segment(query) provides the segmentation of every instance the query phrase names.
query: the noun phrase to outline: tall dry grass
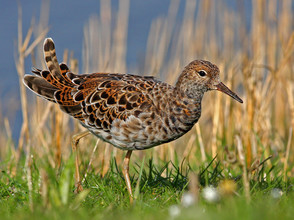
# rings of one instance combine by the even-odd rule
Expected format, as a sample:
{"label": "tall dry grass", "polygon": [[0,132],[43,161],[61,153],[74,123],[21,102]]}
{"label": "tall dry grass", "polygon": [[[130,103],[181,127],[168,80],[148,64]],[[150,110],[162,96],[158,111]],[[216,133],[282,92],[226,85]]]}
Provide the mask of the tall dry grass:
{"label": "tall dry grass", "polygon": [[[179,21],[178,16],[180,0],[172,0],[169,6],[168,15],[153,20],[149,33],[144,63],[138,65],[137,73],[151,74],[170,83],[174,83],[184,66],[194,59],[206,59],[220,66],[222,81],[244,99],[243,106],[225,95],[217,92],[210,92],[204,96],[201,120],[191,131],[179,140],[145,151],[136,152],[132,159],[134,161],[146,154],[153,157],[154,162],[184,160],[196,167],[206,162],[215,156],[227,166],[232,162],[239,161],[245,171],[255,164],[272,155],[275,160],[279,159],[284,165],[284,174],[293,176],[293,152],[292,134],[294,123],[294,80],[293,76],[294,62],[293,1],[260,0],[252,2],[252,14],[248,15],[244,8],[245,1],[238,2],[238,10],[232,10],[222,1],[202,1],[186,0],[183,18]],[[46,21],[43,21],[33,43],[29,45],[32,29],[28,31],[25,41],[20,34],[18,40],[18,56],[16,64],[20,80],[22,108],[24,119],[18,149],[9,144],[14,159],[18,160],[20,151],[26,149],[28,159],[32,155],[50,163],[52,167],[58,167],[62,160],[67,160],[71,151],[71,136],[83,129],[77,122],[73,122],[55,106],[37,98],[29,101],[33,105],[28,105],[26,91],[21,82],[24,72],[24,57],[33,53],[37,67],[43,65],[38,60],[41,56],[35,47],[45,36],[48,29]],[[130,0],[119,0],[118,12],[112,10],[110,1],[100,0],[101,10],[98,16],[90,17],[84,29],[83,55],[82,72],[127,72],[126,62],[128,23]],[[119,165],[125,153],[100,141],[94,149],[96,138],[88,136],[80,141],[79,147],[84,174],[91,167],[103,175],[107,172],[111,155],[115,156]],[[68,63],[72,71],[78,72],[77,63],[66,51],[62,60]],[[4,135],[9,140],[9,124],[6,123]],[[61,51],[57,49],[57,54],[61,63]],[[20,19],[18,33],[22,33]],[[250,29],[246,24],[250,20]],[[90,160],[91,166],[86,164]]]}

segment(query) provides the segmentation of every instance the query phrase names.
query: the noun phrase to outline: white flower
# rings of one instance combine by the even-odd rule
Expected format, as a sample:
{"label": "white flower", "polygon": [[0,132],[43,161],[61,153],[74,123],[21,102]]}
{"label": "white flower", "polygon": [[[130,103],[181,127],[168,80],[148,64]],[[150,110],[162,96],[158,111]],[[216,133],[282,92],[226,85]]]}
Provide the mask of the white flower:
{"label": "white flower", "polygon": [[182,197],[182,202],[181,200],[183,207],[187,208],[193,205],[194,205],[196,200],[194,195],[191,193],[185,192],[187,193],[184,193]]}
{"label": "white flower", "polygon": [[180,215],[181,211],[179,207],[177,205],[173,205],[169,207],[169,215],[173,218],[174,218]]}
{"label": "white flower", "polygon": [[278,188],[275,188],[271,190],[271,197],[274,199],[278,199],[283,195],[283,191],[282,190]]}
{"label": "white flower", "polygon": [[215,187],[210,186],[203,188],[202,195],[203,197],[207,202],[214,203],[218,202],[220,200],[220,196],[219,193]]}

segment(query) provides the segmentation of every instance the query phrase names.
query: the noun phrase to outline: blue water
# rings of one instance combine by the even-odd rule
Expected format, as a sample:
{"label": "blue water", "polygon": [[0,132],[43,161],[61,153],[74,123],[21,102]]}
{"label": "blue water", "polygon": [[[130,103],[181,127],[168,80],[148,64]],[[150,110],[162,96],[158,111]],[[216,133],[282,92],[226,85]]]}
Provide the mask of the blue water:
{"label": "blue water", "polygon": [[[17,33],[17,1],[21,4],[22,8],[23,30],[24,37],[30,25],[32,16],[36,16],[36,21],[39,21],[42,0],[0,0],[0,6],[1,10],[0,17],[0,46],[1,50],[0,59],[0,108],[3,115],[9,118],[13,131],[13,137],[17,139],[19,132],[22,119],[21,117],[19,95],[19,84],[14,62],[14,52],[16,51]],[[84,26],[88,21],[91,15],[99,14],[100,10],[100,0],[94,0],[74,1],[72,0],[53,0],[48,4],[50,5],[49,24],[50,29],[48,36],[54,39],[59,56],[61,56],[64,50],[67,49],[74,52],[74,57],[81,63],[83,36],[83,30]],[[128,40],[127,62],[128,68],[137,65],[142,57],[145,53],[148,35],[151,23],[155,18],[167,16],[170,0],[131,0],[130,4],[128,34]],[[26,60],[25,70],[28,74],[31,69],[31,60],[29,56]],[[184,12],[185,1],[180,1],[179,20]],[[234,10],[236,6],[236,1],[232,0],[226,0],[227,4]],[[118,0],[112,0],[112,9],[117,10],[118,6]]]}

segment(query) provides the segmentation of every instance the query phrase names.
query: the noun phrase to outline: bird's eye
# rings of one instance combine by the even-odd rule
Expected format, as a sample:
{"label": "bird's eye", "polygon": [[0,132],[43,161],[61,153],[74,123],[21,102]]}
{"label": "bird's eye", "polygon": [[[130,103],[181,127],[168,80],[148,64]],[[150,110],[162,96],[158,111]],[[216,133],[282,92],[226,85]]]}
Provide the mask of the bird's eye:
{"label": "bird's eye", "polygon": [[207,72],[203,70],[201,70],[197,73],[202,77],[203,77],[207,75]]}

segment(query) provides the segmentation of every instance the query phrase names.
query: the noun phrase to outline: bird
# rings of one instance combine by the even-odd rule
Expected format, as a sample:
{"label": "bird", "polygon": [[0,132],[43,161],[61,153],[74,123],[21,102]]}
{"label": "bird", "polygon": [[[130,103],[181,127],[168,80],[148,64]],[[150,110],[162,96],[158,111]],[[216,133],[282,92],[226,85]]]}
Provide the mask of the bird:
{"label": "bird", "polygon": [[[243,103],[242,99],[221,82],[219,68],[207,60],[194,60],[185,67],[179,76],[175,85],[163,82],[152,76],[142,76],[130,74],[112,73],[73,74],[65,63],[58,63],[54,43],[51,38],[46,38],[43,47],[47,69],[31,68],[34,75],[26,74],[23,79],[24,84],[37,95],[58,105],[62,111],[76,119],[88,130],[73,137],[73,150],[76,150],[79,139],[89,133],[93,134],[104,141],[122,150],[127,151],[123,163],[122,171],[131,202],[134,200],[129,175],[129,166],[131,155],[134,150],[145,150],[178,139],[189,131],[199,119],[201,115],[201,103],[204,93],[213,90],[218,90],[230,96],[238,102]],[[76,187],[82,190],[79,173],[79,164],[78,154],[76,154],[75,174],[76,178]]]}

